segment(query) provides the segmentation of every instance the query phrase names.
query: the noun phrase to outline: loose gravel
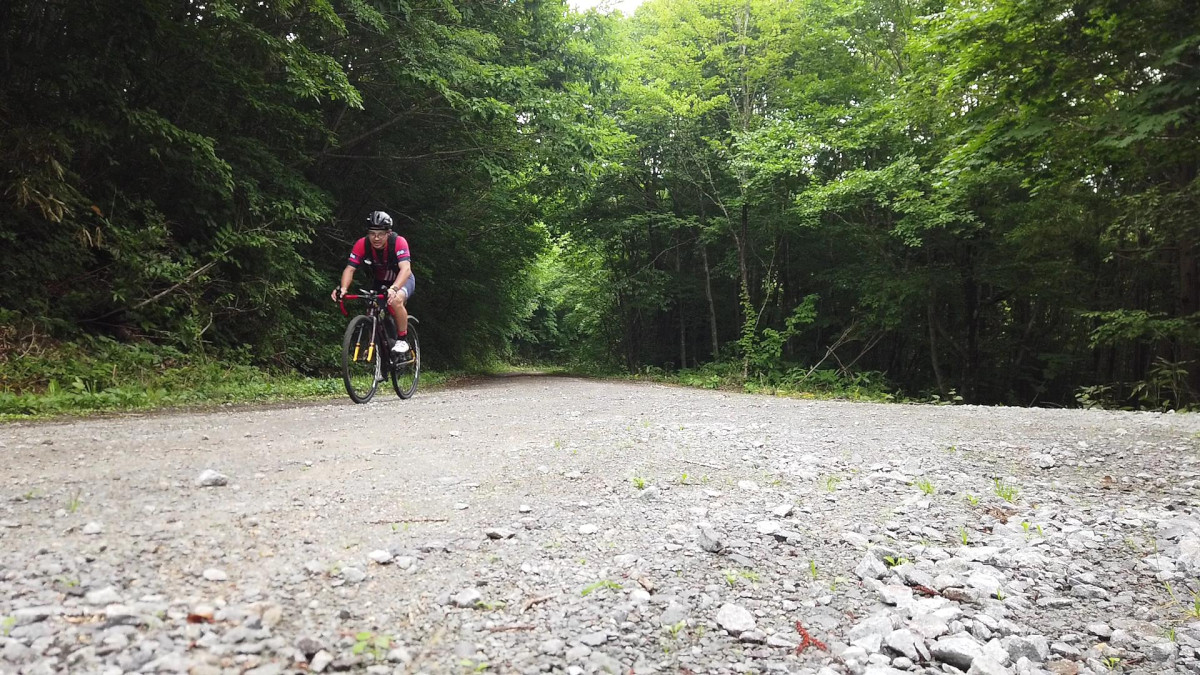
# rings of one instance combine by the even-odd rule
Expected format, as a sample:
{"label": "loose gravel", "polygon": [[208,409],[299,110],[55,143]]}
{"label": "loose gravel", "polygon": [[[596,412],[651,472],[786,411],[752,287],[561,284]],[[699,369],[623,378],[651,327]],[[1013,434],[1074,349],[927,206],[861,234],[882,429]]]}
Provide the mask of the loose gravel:
{"label": "loose gravel", "polygon": [[1196,415],[803,401],[638,384],[521,376],[357,407],[347,403],[0,426],[0,672],[7,673],[436,673],[972,673],[1200,673],[1200,419]]}

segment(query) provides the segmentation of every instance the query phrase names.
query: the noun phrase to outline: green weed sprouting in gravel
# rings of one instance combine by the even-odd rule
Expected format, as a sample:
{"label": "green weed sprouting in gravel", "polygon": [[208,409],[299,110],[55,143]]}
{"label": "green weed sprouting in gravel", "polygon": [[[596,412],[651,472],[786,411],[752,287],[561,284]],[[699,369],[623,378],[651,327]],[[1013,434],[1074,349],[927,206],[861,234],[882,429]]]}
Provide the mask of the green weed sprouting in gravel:
{"label": "green weed sprouting in gravel", "polygon": [[979,502],[980,501],[978,497],[968,492],[965,496],[966,501],[972,506],[978,506]]}
{"label": "green weed sprouting in gravel", "polygon": [[362,631],[355,635],[355,643],[351,650],[354,655],[369,655],[376,660],[382,660],[386,655],[387,651],[391,644],[391,637],[384,635],[377,636],[369,631]]}
{"label": "green weed sprouting in gravel", "polygon": [[1194,593],[1192,595],[1193,605],[1186,609],[1186,615],[1191,618],[1196,619],[1200,619],[1200,594]]}
{"label": "green weed sprouting in gravel", "polygon": [[963,526],[959,526],[959,531],[960,539],[963,545],[965,546],[969,544],[969,538],[967,530]]}
{"label": "green weed sprouting in gravel", "polygon": [[816,581],[818,574],[817,564],[816,566],[815,560],[810,559],[810,574],[812,579]]}
{"label": "green weed sprouting in gravel", "polygon": [[1013,485],[1003,481],[999,478],[994,478],[994,491],[996,495],[1007,502],[1012,503],[1016,500],[1019,494],[1019,489]]}
{"label": "green weed sprouting in gravel", "polygon": [[1165,580],[1163,582],[1164,586],[1168,593],[1171,599],[1171,604],[1175,605],[1179,604],[1178,598],[1174,592],[1172,587],[1169,581]]}
{"label": "green weed sprouting in gravel", "polygon": [[1115,656],[1108,656],[1103,659],[1102,663],[1108,670],[1113,671],[1120,667],[1121,663],[1121,659]]}
{"label": "green weed sprouting in gravel", "polygon": [[586,597],[592,593],[600,589],[621,590],[621,585],[609,579],[605,579],[588,585],[581,590],[581,596]]}
{"label": "green weed sprouting in gravel", "polygon": [[732,587],[736,585],[739,579],[745,579],[755,584],[759,582],[760,578],[758,574],[752,571],[746,570],[726,570],[723,574],[728,585]]}
{"label": "green weed sprouting in gravel", "polygon": [[638,490],[642,490],[647,487],[647,483],[645,479],[640,477],[635,477],[632,479],[634,487]]}
{"label": "green weed sprouting in gravel", "polygon": [[686,627],[686,621],[682,620],[674,624],[664,628],[667,635],[660,639],[660,644],[664,654],[669,654],[677,647],[680,636]]}
{"label": "green weed sprouting in gravel", "polygon": [[683,485],[687,484],[687,479],[688,481],[689,476],[687,472],[683,472],[681,476],[678,480],[679,484]]}
{"label": "green weed sprouting in gravel", "polygon": [[917,487],[926,495],[931,495],[935,493],[935,488],[931,482],[926,478],[922,477],[915,480],[913,484]]}
{"label": "green weed sprouting in gravel", "polygon": [[16,623],[16,616],[6,616],[0,623],[0,632],[4,637],[8,637]]}
{"label": "green weed sprouting in gravel", "polygon": [[886,565],[890,568],[899,566],[906,563],[910,562],[907,558],[903,557],[884,556],[884,561]]}
{"label": "green weed sprouting in gravel", "polygon": [[1170,642],[1177,642],[1176,635],[1176,631],[1174,627],[1170,627],[1165,631],[1165,635]]}
{"label": "green weed sprouting in gravel", "polygon": [[842,479],[838,476],[834,475],[826,476],[825,483],[825,487],[826,491],[830,492],[834,492],[837,488]]}
{"label": "green weed sprouting in gravel", "polygon": [[80,490],[76,489],[67,503],[66,510],[70,513],[75,513],[80,507],[82,503],[80,499]]}
{"label": "green weed sprouting in gravel", "polygon": [[847,580],[846,578],[839,576],[835,576],[830,585],[830,592],[836,592],[840,584],[846,582]]}

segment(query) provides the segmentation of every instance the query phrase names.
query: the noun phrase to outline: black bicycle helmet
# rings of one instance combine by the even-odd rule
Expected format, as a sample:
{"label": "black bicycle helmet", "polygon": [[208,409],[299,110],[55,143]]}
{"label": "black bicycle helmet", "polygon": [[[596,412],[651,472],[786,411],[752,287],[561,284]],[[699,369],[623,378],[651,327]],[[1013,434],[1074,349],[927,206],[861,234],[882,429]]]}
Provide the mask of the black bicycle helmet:
{"label": "black bicycle helmet", "polygon": [[368,215],[368,230],[391,230],[393,226],[393,221],[388,213],[381,211],[375,211]]}

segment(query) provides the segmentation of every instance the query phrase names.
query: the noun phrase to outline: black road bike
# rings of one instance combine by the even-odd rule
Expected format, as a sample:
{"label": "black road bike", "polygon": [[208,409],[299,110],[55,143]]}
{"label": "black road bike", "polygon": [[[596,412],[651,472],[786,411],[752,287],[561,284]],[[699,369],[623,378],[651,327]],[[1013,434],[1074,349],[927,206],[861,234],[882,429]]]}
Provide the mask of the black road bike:
{"label": "black road bike", "polygon": [[366,313],[355,316],[350,320],[344,335],[342,353],[343,376],[347,392],[355,403],[366,403],[374,397],[380,382],[390,377],[395,392],[402,399],[409,399],[416,392],[420,371],[420,350],[416,317],[409,315],[406,340],[411,348],[403,354],[392,353],[391,347],[396,338],[395,321],[387,311],[387,294],[363,289],[356,294],[344,294],[338,305],[344,316],[349,316],[343,300],[364,300],[368,303]]}

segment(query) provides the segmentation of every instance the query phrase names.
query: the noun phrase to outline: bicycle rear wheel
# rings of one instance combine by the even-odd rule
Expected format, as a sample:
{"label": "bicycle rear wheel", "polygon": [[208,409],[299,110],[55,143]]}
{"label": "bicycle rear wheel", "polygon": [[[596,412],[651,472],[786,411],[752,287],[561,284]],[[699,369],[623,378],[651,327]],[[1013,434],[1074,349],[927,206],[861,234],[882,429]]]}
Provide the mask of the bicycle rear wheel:
{"label": "bicycle rear wheel", "polygon": [[410,347],[409,351],[401,356],[392,355],[391,378],[394,390],[401,399],[408,399],[414,394],[417,388],[420,370],[421,355],[417,330],[415,322],[409,319],[406,339]]}
{"label": "bicycle rear wheel", "polygon": [[347,392],[353,401],[360,404],[369,402],[377,391],[381,366],[381,355],[373,331],[374,321],[367,316],[359,315],[350,321],[344,334],[342,360],[344,380]]}

